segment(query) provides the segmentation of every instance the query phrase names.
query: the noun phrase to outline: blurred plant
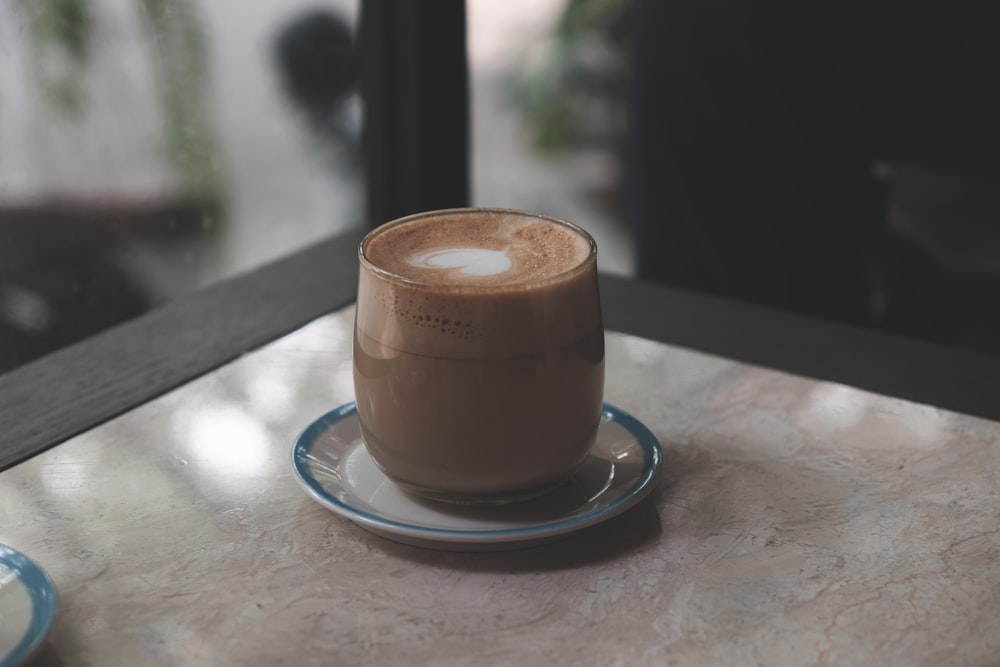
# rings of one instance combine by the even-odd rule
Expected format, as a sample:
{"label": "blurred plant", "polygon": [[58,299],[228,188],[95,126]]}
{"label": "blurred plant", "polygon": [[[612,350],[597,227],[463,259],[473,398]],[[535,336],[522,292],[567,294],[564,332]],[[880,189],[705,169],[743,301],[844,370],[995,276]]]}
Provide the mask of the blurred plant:
{"label": "blurred plant", "polygon": [[538,60],[525,66],[524,72],[515,79],[512,88],[512,102],[522,113],[531,129],[533,142],[540,150],[550,152],[597,144],[606,146],[610,143],[616,152],[624,152],[626,131],[632,0],[570,0],[554,29],[552,37]]}
{"label": "blurred plant", "polygon": [[[210,121],[205,96],[209,89],[206,40],[196,11],[190,0],[136,0],[151,51],[151,61],[158,80],[160,100],[164,118],[166,156],[182,190],[197,200],[211,218],[221,219],[225,211],[225,185],[219,159],[220,149]],[[26,21],[30,52],[31,70],[43,97],[55,110],[70,117],[79,116],[85,105],[85,74],[92,55],[93,37],[99,19],[92,0],[13,0],[16,9]]]}
{"label": "blurred plant", "polygon": [[68,113],[75,113],[80,110],[83,98],[81,76],[89,60],[91,49],[92,11],[86,0],[15,0],[15,7],[27,20],[27,31],[31,52],[29,62],[34,76],[44,96],[56,109]]}
{"label": "blurred plant", "polygon": [[213,214],[221,219],[225,205],[225,186],[219,157],[220,151],[209,117],[204,96],[209,89],[206,40],[191,0],[139,0],[153,55],[153,61],[159,78],[161,102],[164,113],[168,157],[182,186]]}

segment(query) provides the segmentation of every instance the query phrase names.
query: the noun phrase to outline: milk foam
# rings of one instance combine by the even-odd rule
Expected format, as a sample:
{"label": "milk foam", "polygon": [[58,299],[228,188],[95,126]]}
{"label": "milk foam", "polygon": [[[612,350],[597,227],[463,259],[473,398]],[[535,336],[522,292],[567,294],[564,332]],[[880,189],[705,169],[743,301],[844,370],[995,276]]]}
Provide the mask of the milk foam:
{"label": "milk foam", "polygon": [[582,232],[560,223],[530,214],[487,210],[446,212],[407,219],[380,229],[368,237],[362,248],[363,257],[387,273],[430,286],[454,287],[458,289],[526,286],[546,282],[585,264],[593,253],[592,241]]}
{"label": "milk foam", "polygon": [[474,276],[488,276],[501,274],[510,269],[512,263],[510,258],[505,250],[492,250],[480,248],[445,248],[417,254],[407,259],[414,267],[436,269],[454,269],[465,275]]}

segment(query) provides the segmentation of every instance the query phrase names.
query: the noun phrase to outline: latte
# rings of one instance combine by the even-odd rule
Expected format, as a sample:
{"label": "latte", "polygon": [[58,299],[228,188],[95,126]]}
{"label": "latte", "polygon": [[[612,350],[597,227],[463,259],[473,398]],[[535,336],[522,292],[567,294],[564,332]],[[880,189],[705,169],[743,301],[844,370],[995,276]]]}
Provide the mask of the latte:
{"label": "latte", "polygon": [[603,390],[604,342],[596,280],[596,249],[589,235],[572,225],[535,215],[508,211],[463,209],[414,216],[373,231],[362,244],[354,355],[358,410],[368,451],[388,476],[411,490],[449,499],[508,498],[532,494],[566,478],[584,457],[596,434]]}

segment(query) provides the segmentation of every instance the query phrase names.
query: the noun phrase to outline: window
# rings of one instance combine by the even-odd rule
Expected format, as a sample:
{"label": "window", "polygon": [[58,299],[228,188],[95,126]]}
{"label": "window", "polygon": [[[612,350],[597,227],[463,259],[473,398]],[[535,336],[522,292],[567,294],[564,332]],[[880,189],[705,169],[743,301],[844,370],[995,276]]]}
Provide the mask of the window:
{"label": "window", "polygon": [[216,2],[201,0],[20,0],[0,4],[0,188],[0,373],[230,276],[236,275],[363,223],[364,196],[354,31],[358,13],[357,0]]}

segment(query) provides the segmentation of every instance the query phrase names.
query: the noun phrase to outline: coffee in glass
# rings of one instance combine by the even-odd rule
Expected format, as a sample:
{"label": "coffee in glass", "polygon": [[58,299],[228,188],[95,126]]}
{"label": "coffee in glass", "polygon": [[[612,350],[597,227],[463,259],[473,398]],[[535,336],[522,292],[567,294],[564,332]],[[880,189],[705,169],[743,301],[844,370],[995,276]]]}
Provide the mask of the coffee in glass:
{"label": "coffee in glass", "polygon": [[414,215],[386,224],[371,232],[359,245],[360,271],[354,345],[354,380],[362,432],[369,453],[387,476],[409,491],[447,501],[475,503],[508,502],[538,495],[569,478],[594,442],[601,414],[604,374],[604,336],[598,292],[595,243],[587,233],[575,225],[541,215],[498,209],[455,209]]}

